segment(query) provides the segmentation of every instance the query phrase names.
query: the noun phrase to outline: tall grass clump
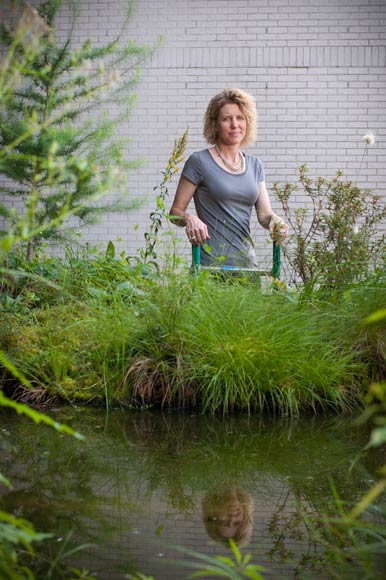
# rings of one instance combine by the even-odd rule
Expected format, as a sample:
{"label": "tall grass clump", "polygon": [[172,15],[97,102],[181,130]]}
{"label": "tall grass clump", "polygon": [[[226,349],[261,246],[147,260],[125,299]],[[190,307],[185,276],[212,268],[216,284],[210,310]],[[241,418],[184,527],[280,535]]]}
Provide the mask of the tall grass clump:
{"label": "tall grass clump", "polygon": [[[132,267],[123,256],[116,257],[110,245],[107,252],[70,253],[64,263],[57,260],[30,264],[29,277],[20,279],[18,289],[10,288],[0,324],[0,345],[12,361],[36,387],[36,395],[46,397],[59,396],[69,401],[186,407],[195,407],[208,412],[243,410],[295,415],[303,411],[347,411],[363,404],[367,384],[384,376],[385,329],[368,329],[361,322],[377,307],[381,307],[385,297],[384,283],[379,278],[351,288],[340,301],[295,300],[280,291],[265,295],[254,283],[243,281],[217,281],[203,273],[198,276],[152,273],[140,266]],[[4,383],[12,393],[15,379],[3,375]],[[46,294],[43,301],[38,299],[42,283]],[[37,276],[45,271],[46,286]]]}
{"label": "tall grass clump", "polygon": [[157,289],[157,293],[149,303],[149,310],[138,326],[132,358],[133,362],[126,375],[126,384],[133,394],[148,403],[155,400],[170,404],[199,404],[203,411],[215,412],[220,410],[226,412],[237,409],[265,411],[295,415],[304,410],[332,410],[348,411],[359,403],[361,387],[367,376],[367,369],[345,332],[345,314],[322,306],[302,305],[290,302],[283,296],[276,294],[264,295],[252,285],[238,283],[220,284],[203,275],[193,282],[169,279],[168,283]]}
{"label": "tall grass clump", "polygon": [[185,329],[186,336],[194,336],[195,342],[193,349],[189,349],[189,357],[193,356],[201,362],[198,373],[201,377],[203,406],[213,411],[224,405],[225,410],[236,407],[271,410],[280,414],[297,414],[301,409],[331,408],[347,410],[353,403],[354,375],[358,370],[358,365],[341,340],[333,340],[333,322],[331,314],[299,308],[277,296],[264,296],[251,287],[247,288],[236,285],[235,287],[203,288],[203,296],[193,307]]}

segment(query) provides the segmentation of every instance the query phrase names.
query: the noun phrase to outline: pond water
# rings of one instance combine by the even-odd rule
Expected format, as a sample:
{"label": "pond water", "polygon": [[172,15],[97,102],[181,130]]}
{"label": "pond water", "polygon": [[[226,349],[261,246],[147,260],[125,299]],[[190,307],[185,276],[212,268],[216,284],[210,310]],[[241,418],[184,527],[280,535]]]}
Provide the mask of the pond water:
{"label": "pond water", "polygon": [[155,580],[181,580],[189,570],[169,562],[170,558],[187,559],[186,555],[172,551],[171,545],[183,546],[210,555],[229,554],[228,537],[234,537],[243,553],[251,553],[253,562],[266,566],[265,578],[314,578],[311,566],[322,550],[309,536],[303,515],[313,518],[332,502],[331,479],[343,501],[356,502],[373,481],[379,457],[362,453],[369,436],[366,428],[353,427],[351,417],[307,417],[293,420],[238,416],[228,418],[200,416],[189,414],[114,410],[107,414],[99,409],[65,407],[50,410],[50,415],[84,434],[87,441],[81,442],[42,426],[36,426],[25,418],[3,412],[0,416],[1,471],[12,481],[13,490],[2,488],[2,507],[32,521],[39,530],[54,532],[56,547],[71,534],[70,543],[92,544],[70,558],[72,564],[86,568],[98,578],[105,580],[123,579],[136,570],[154,576]]}

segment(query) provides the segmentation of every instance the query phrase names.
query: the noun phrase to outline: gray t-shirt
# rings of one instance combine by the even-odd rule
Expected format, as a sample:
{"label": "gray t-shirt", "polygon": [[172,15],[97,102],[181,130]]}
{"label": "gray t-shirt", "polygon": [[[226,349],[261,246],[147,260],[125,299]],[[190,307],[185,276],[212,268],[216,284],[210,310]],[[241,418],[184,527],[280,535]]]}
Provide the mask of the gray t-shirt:
{"label": "gray t-shirt", "polygon": [[188,158],[182,171],[182,175],[189,181],[198,186],[194,194],[194,201],[198,217],[207,225],[209,234],[211,239],[201,247],[201,264],[206,265],[229,266],[249,268],[257,266],[253,242],[250,233],[250,226],[251,214],[259,195],[259,183],[265,180],[263,164],[258,158],[245,154],[245,171],[241,174],[232,174],[226,171],[216,163],[208,149],[194,153]]}

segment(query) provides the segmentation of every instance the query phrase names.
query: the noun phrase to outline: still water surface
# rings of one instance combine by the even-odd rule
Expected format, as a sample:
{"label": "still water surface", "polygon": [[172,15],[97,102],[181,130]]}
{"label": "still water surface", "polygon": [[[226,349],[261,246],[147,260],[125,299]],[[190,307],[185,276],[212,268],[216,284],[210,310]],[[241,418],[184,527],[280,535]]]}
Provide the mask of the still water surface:
{"label": "still water surface", "polygon": [[252,561],[266,566],[265,578],[314,578],[310,565],[321,549],[311,541],[297,507],[312,518],[331,501],[331,479],[343,500],[356,501],[374,480],[377,458],[363,453],[369,432],[352,426],[352,419],[341,417],[327,418],[309,417],[293,420],[237,416],[228,418],[154,412],[112,411],[107,415],[103,410],[65,407],[51,410],[50,415],[84,434],[87,439],[83,443],[45,427],[37,427],[28,420],[9,413],[0,415],[1,470],[12,482],[13,490],[2,489],[2,505],[17,515],[31,520],[39,530],[53,532],[57,543],[63,542],[71,531],[71,542],[93,544],[70,560],[79,567],[83,566],[101,580],[124,579],[128,573],[137,570],[153,575],[156,580],[181,580],[188,571],[169,562],[169,558],[186,556],[171,551],[170,545],[184,546],[211,555],[228,554],[227,542],[229,537],[235,537],[243,552],[252,553]]}

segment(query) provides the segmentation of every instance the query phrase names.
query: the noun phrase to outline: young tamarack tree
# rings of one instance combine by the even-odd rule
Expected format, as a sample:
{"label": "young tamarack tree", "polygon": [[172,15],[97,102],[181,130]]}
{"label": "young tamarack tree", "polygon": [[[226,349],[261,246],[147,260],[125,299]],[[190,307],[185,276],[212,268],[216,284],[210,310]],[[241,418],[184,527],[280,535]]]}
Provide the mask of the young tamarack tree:
{"label": "young tamarack tree", "polygon": [[[76,215],[80,225],[94,223],[105,211],[122,211],[130,209],[135,202],[124,200],[126,189],[126,171],[138,165],[139,161],[129,162],[124,158],[122,142],[117,139],[118,128],[129,116],[134,98],[133,89],[139,80],[139,67],[154,51],[156,47],[139,46],[131,41],[120,47],[119,38],[103,46],[93,47],[89,39],[80,48],[72,49],[72,38],[77,16],[76,3],[59,0],[45,0],[37,10],[47,29],[43,36],[42,48],[29,60],[29,66],[19,71],[20,81],[18,87],[5,102],[0,113],[0,174],[3,178],[0,193],[17,201],[20,208],[19,213],[7,204],[1,204],[0,211],[10,228],[20,221],[20,211],[27,219],[22,220],[24,230],[36,232],[28,239],[27,258],[31,260],[37,247],[45,240],[63,240],[69,237],[74,226],[73,222],[64,227],[65,216]],[[72,21],[66,41],[60,42],[55,36],[55,27],[61,8],[70,9],[71,5]],[[5,47],[16,45],[16,50],[22,55],[27,49],[16,31],[3,23],[1,30],[1,40]],[[115,104],[119,113],[113,116],[103,112],[108,105]],[[95,201],[108,192],[113,200],[102,204]]]}

